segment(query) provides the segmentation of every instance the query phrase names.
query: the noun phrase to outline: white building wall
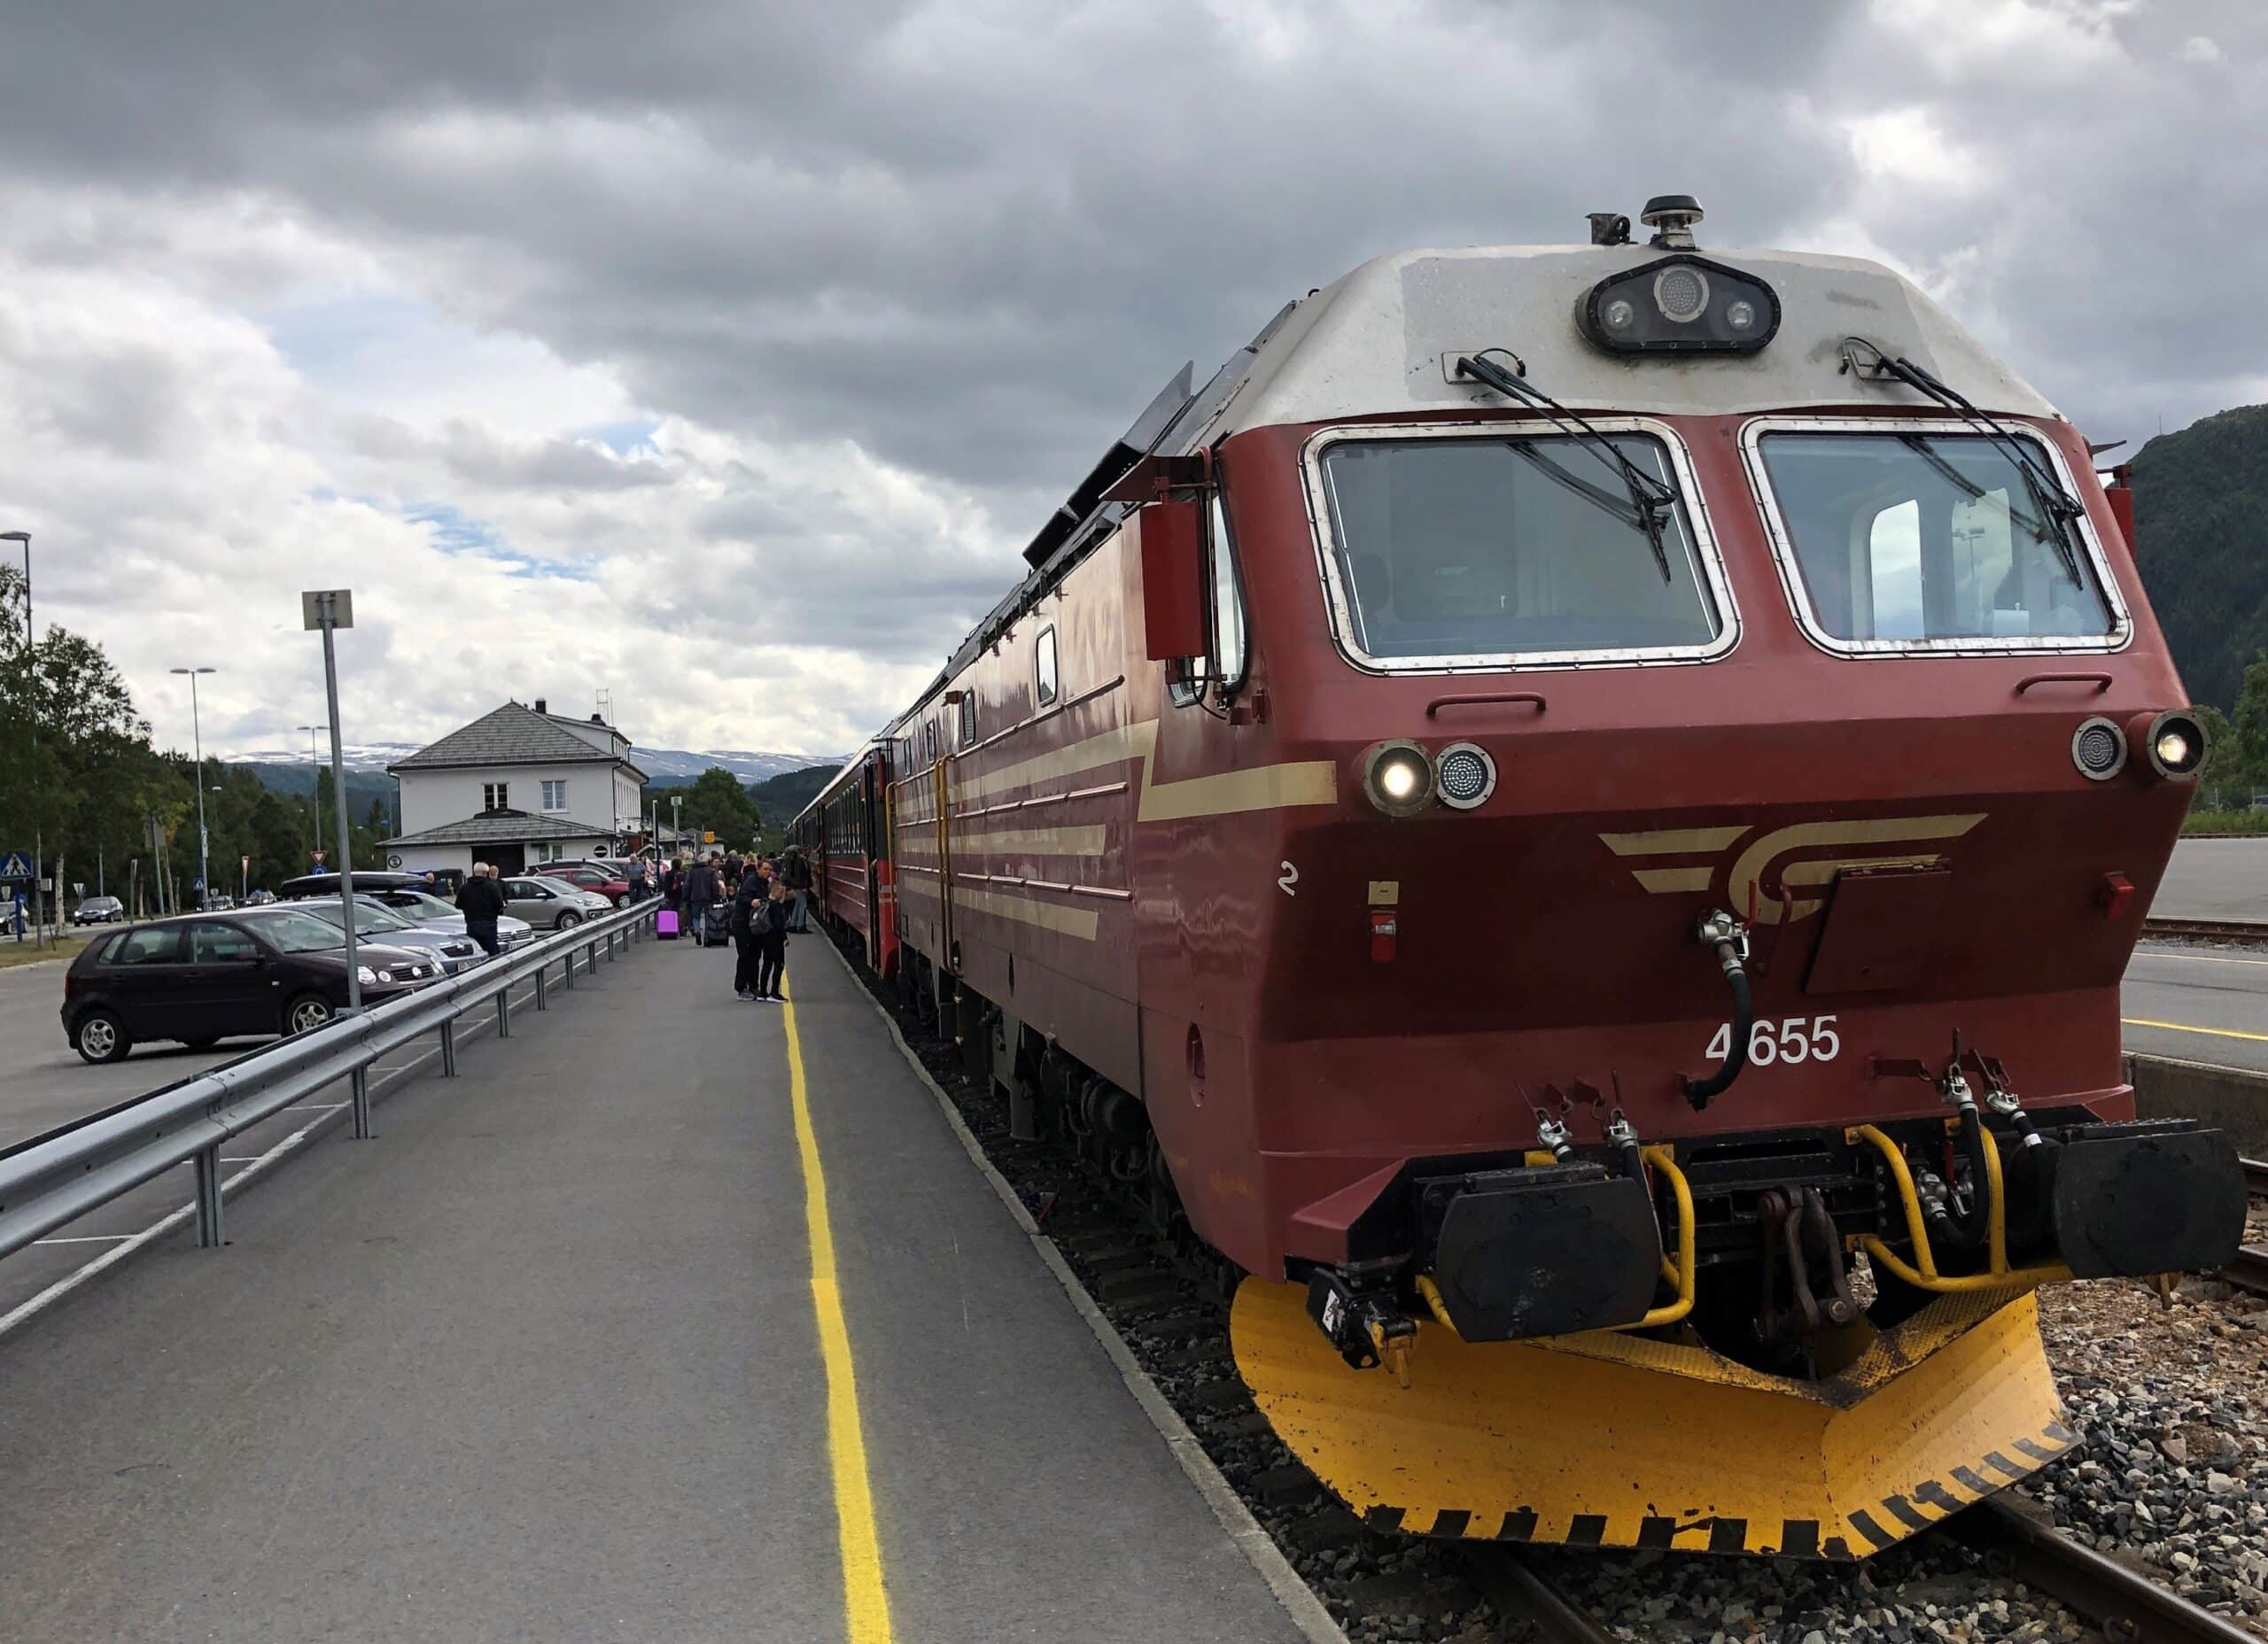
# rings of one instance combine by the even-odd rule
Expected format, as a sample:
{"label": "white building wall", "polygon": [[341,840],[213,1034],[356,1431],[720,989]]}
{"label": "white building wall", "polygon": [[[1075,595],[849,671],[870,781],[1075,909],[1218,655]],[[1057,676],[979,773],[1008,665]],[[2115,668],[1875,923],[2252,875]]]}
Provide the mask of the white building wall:
{"label": "white building wall", "polygon": [[416,872],[436,872],[453,869],[461,873],[469,872],[472,858],[470,848],[462,846],[431,846],[427,847],[390,848],[387,859],[383,865],[391,870]]}
{"label": "white building wall", "polygon": [[[625,818],[636,812],[636,786],[619,767],[594,763],[585,764],[513,766],[400,772],[401,834],[412,834],[469,818],[482,811],[485,785],[501,781],[508,786],[508,807],[538,816],[555,816],[611,834],[621,784],[627,782],[632,796],[622,810]],[[567,781],[566,810],[548,813],[542,806],[542,783],[547,780]]]}

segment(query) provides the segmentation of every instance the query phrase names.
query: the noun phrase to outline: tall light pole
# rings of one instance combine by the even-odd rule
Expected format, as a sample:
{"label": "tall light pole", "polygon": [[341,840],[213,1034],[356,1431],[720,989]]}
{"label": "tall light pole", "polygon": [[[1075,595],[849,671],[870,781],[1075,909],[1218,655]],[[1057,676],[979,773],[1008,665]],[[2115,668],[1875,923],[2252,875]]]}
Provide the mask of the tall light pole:
{"label": "tall light pole", "polygon": [[199,834],[199,894],[198,906],[203,908],[210,896],[209,866],[206,816],[205,787],[201,752],[201,725],[198,698],[197,678],[218,671],[211,667],[176,667],[169,671],[191,678],[193,734],[196,758]]}
{"label": "tall light pole", "polygon": [[321,853],[321,769],[315,738],[317,733],[328,731],[330,727],[326,725],[299,725],[297,729],[307,732],[310,737],[311,792],[314,806],[314,821],[313,843],[309,865],[311,870],[316,865],[314,857]]}
{"label": "tall light pole", "polygon": [[[25,568],[25,602],[26,622],[24,648],[27,655],[35,644],[29,547],[30,533],[21,531],[0,531],[0,541],[13,541],[22,545]],[[33,902],[35,919],[35,946],[38,948],[43,938],[45,913],[39,875],[43,872],[43,836],[35,829],[35,838]],[[36,720],[35,717],[32,733],[33,747],[36,748]],[[58,895],[58,924],[60,903]]]}
{"label": "tall light pole", "polygon": [[0,541],[13,541],[22,545],[25,572],[26,640],[28,646],[34,640],[31,571],[29,550],[30,532],[20,531],[0,532]]}

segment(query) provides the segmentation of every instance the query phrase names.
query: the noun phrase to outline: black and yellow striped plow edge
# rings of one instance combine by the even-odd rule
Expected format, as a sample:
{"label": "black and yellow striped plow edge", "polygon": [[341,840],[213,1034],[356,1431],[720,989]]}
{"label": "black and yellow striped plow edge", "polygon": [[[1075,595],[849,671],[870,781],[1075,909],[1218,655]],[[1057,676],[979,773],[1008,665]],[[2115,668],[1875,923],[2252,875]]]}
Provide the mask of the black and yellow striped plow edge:
{"label": "black and yellow striped plow edge", "polygon": [[1239,1370],[1276,1431],[1330,1489],[1374,1527],[1433,1536],[1548,1544],[1851,1559],[1878,1552],[2053,1461],[2078,1441],[2062,1421],[2029,1292],[1947,1297],[1873,1343],[1839,1376],[1813,1384],[1764,1375],[1697,1348],[1601,1334],[1540,1344],[1465,1345],[1441,1329],[1422,1331],[1407,1391],[1386,1374],[1348,1369],[1307,1316],[1301,1288],[1247,1281],[1236,1298],[1231,1332]]}

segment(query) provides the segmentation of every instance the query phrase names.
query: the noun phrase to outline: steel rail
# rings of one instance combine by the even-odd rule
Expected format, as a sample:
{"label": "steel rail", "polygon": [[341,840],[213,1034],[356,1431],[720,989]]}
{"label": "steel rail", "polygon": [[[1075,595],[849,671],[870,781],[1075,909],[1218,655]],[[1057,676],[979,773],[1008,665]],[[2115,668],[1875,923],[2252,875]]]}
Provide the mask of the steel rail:
{"label": "steel rail", "polygon": [[465,1012],[494,1000],[501,1034],[509,1035],[511,987],[532,975],[540,985],[555,965],[570,987],[579,966],[586,973],[597,967],[602,944],[609,959],[642,936],[657,904],[641,903],[586,921],[358,1014],[341,1015],[322,1028],[291,1037],[0,1151],[0,1258],[17,1251],[183,1162],[196,1165],[199,1243],[210,1246],[221,1243],[221,1149],[224,1142],[342,1079],[353,1085],[356,1135],[369,1135],[368,1071],[380,1058],[429,1034],[439,1035],[445,1077],[455,1074],[455,1022]]}
{"label": "steel rail", "polygon": [[2249,1192],[2254,1194],[2268,1196],[2268,1161],[2248,1159],[2241,1160]]}
{"label": "steel rail", "polygon": [[2047,1524],[1995,1498],[1987,1498],[1949,1517],[1939,1528],[1992,1561],[2002,1561],[2010,1573],[2097,1623],[2108,1639],[2124,1644],[2260,1644],[2256,1636],[2182,1597],[2161,1583],[2074,1542]]}
{"label": "steel rail", "polygon": [[1550,1644],[1619,1644],[1618,1636],[1569,1596],[1565,1590],[1542,1572],[1533,1554],[1511,1546],[1464,1547],[1460,1563],[1502,1620],[1519,1619],[1530,1623],[1535,1630],[1531,1636]]}
{"label": "steel rail", "polygon": [[2220,1276],[2227,1282],[2256,1293],[2268,1294],[2268,1247],[2248,1245],[2241,1248],[2235,1259],[2221,1269]]}
{"label": "steel rail", "polygon": [[2256,920],[2167,918],[2152,916],[2145,919],[2141,934],[2144,938],[2189,938],[2250,942],[2268,942],[2268,921]]}

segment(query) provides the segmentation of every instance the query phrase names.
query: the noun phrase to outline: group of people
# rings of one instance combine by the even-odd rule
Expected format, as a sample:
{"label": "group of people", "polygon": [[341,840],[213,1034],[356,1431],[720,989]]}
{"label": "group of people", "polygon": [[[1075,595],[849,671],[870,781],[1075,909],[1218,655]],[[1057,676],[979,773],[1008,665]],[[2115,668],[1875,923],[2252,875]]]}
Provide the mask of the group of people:
{"label": "group of people", "polygon": [[736,950],[734,993],[742,1001],[781,1003],[787,935],[806,931],[812,874],[808,860],[793,846],[776,858],[727,852],[694,859],[680,858],[664,872],[660,888],[664,907],[680,911],[686,934],[698,942],[713,921],[722,920]]}
{"label": "group of people", "polygon": [[456,891],[456,905],[464,920],[467,934],[489,956],[499,953],[499,921],[507,906],[500,881],[501,872],[497,864],[475,862],[469,876]]}

